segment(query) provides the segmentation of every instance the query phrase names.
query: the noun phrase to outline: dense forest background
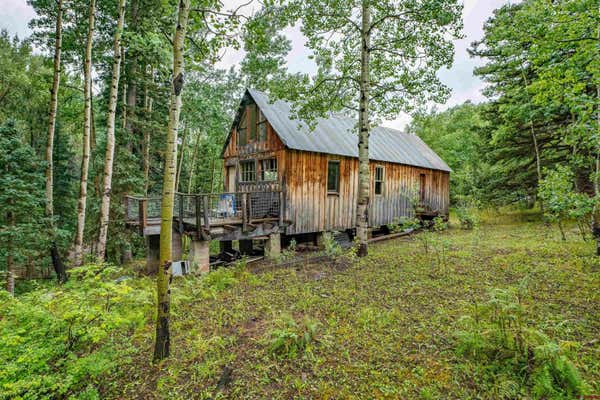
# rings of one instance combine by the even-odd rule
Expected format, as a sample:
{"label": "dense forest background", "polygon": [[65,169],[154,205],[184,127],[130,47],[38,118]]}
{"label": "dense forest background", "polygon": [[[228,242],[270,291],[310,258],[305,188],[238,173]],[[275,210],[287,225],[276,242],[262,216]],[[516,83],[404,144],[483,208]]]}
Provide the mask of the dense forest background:
{"label": "dense forest background", "polygon": [[[172,0],[144,0],[91,2],[76,0],[30,0],[38,16],[31,23],[34,34],[26,40],[0,33],[0,104],[2,188],[1,202],[0,263],[4,272],[11,263],[25,276],[51,276],[56,255],[48,250],[55,243],[60,260],[76,259],[78,229],[83,229],[83,252],[86,258],[97,257],[103,194],[111,198],[106,250],[99,253],[111,262],[121,263],[143,254],[142,240],[123,226],[123,199],[126,194],[153,195],[161,192],[172,61],[172,30],[176,7]],[[487,82],[487,101],[480,104],[467,103],[442,111],[418,112],[407,130],[423,138],[452,168],[451,198],[454,207],[540,206],[549,221],[577,220],[585,238],[598,234],[598,192],[600,145],[598,113],[599,106],[598,7],[594,0],[560,1],[529,0],[499,8],[486,23],[484,39],[471,45],[470,53],[487,61],[474,72]],[[226,13],[209,1],[196,7],[191,19],[185,55],[186,70],[179,135],[176,187],[181,192],[207,192],[222,189],[221,149],[244,86],[253,86],[281,97],[281,92],[304,78],[286,72],[284,57],[290,50],[290,44],[281,33],[283,25],[265,8],[250,17]],[[44,190],[54,77],[55,70],[60,72],[52,147],[53,209],[49,214]],[[103,179],[110,140],[111,91],[116,64],[120,72],[114,105],[115,150],[112,183],[107,192]],[[247,55],[238,68],[226,71],[213,67],[226,47],[244,48]],[[55,65],[58,12],[61,16],[61,60]],[[88,160],[87,198],[82,196],[83,167]],[[115,24],[123,7],[123,29]],[[89,97],[89,118],[85,112]]]}

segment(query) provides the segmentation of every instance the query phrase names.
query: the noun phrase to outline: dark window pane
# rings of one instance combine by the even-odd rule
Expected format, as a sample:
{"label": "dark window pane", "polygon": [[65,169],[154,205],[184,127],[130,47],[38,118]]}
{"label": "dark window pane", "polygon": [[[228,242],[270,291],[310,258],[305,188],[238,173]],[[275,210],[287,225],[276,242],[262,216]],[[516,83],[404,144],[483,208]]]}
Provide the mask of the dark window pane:
{"label": "dark window pane", "polygon": [[267,127],[266,122],[264,122],[258,124],[258,140],[262,142],[266,141],[267,137]]}
{"label": "dark window pane", "polygon": [[340,165],[338,161],[328,161],[327,188],[328,192],[335,193],[339,192]]}
{"label": "dark window pane", "polygon": [[278,176],[277,169],[277,159],[266,159],[261,161],[261,180],[266,181],[273,181],[277,180]]}
{"label": "dark window pane", "polygon": [[375,177],[374,181],[375,183],[374,188],[376,196],[377,195],[381,195],[383,192],[384,170],[382,166],[376,166],[375,169]]}
{"label": "dark window pane", "polygon": [[249,161],[246,161],[240,162],[240,167],[241,169],[240,174],[240,178],[241,182],[254,182],[256,179],[256,167],[254,159]]}

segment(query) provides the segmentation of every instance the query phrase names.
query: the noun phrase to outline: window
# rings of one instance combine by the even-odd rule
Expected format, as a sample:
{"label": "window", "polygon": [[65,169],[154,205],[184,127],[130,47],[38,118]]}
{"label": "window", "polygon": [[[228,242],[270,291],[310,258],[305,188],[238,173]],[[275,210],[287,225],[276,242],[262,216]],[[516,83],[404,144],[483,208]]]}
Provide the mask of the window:
{"label": "window", "polygon": [[339,193],[340,168],[340,161],[328,161],[327,184],[327,193]]}
{"label": "window", "polygon": [[278,179],[277,164],[277,159],[265,159],[261,161],[261,181],[274,181]]}
{"label": "window", "polygon": [[383,193],[384,170],[384,166],[376,166],[375,168],[375,172],[374,187],[375,195],[382,195]]}
{"label": "window", "polygon": [[426,182],[426,174],[420,174],[420,178],[419,185],[420,194],[419,199],[420,197],[420,202],[424,202],[425,198]]}
{"label": "window", "polygon": [[241,169],[240,178],[240,182],[254,182],[256,179],[256,164],[254,160],[250,160],[248,161],[244,161],[240,162],[240,171]]}
{"label": "window", "polygon": [[265,117],[263,113],[259,110],[258,111],[257,127],[258,133],[258,139],[261,143],[262,142],[266,141],[267,135],[267,122]]}
{"label": "window", "polygon": [[247,114],[248,113],[244,112],[240,120],[240,122],[238,128],[238,146],[243,146],[247,144]]}
{"label": "window", "polygon": [[248,142],[253,142],[256,140],[257,128],[257,105],[253,104],[249,106],[250,117],[249,138]]}

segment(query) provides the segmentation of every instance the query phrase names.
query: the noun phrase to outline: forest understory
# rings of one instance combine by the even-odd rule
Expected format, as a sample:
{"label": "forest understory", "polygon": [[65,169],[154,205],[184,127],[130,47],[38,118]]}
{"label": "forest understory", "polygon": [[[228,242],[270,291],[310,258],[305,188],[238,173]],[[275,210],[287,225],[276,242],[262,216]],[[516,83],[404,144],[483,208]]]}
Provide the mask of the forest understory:
{"label": "forest understory", "polygon": [[92,264],[73,270],[68,283],[57,288],[54,283],[27,281],[18,285],[15,299],[3,293],[0,308],[0,336],[5,344],[1,349],[0,398],[215,398],[427,398],[571,398],[600,393],[600,261],[592,254],[593,241],[584,242],[574,225],[567,227],[565,243],[556,227],[541,224],[536,213],[508,213],[483,215],[481,224],[473,230],[464,230],[452,219],[449,229],[373,244],[369,256],[358,260],[350,252],[333,257],[331,262],[282,268],[261,266],[257,273],[243,263],[199,277],[175,278],[172,285],[171,358],[152,364],[156,291],[153,277],[135,276],[136,263],[122,267]]}

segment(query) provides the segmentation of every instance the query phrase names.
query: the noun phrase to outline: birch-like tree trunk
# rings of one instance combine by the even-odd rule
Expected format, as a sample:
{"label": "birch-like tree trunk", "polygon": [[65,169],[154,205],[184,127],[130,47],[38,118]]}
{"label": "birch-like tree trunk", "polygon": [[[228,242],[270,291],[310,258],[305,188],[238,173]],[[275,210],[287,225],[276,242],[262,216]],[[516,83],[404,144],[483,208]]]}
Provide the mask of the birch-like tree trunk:
{"label": "birch-like tree trunk", "polygon": [[49,109],[48,127],[47,132],[45,181],[46,213],[50,226],[50,252],[53,266],[59,282],[64,283],[67,279],[65,267],[60,257],[57,246],[55,237],[56,235],[54,221],[53,192],[53,152],[58,104],[58,93],[60,85],[62,37],[63,0],[58,0],[55,30],[55,42],[53,66],[53,79]]}
{"label": "birch-like tree trunk", "polygon": [[92,114],[91,109],[91,94],[92,42],[94,30],[95,14],[95,0],[90,0],[89,10],[88,27],[85,50],[84,73],[84,94],[85,98],[84,113],[84,122],[82,160],[81,165],[80,187],[77,214],[77,224],[74,248],[73,260],[75,265],[81,265],[83,262],[83,243],[86,213],[87,189],[87,184],[89,168],[91,127],[91,118]]}
{"label": "birch-like tree trunk", "polygon": [[170,314],[170,284],[172,277],[172,230],[177,151],[177,132],[182,101],[181,93],[184,81],[184,45],[190,7],[190,0],[179,0],[178,11],[178,19],[173,42],[173,77],[170,102],[165,154],[165,163],[161,212],[160,249],[160,266],[157,275],[157,308],[156,339],[154,351],[154,360],[162,360],[170,355],[170,330],[169,326]]}
{"label": "birch-like tree trunk", "polygon": [[97,246],[97,258],[102,261],[105,259],[107,237],[110,214],[110,205],[112,185],[113,164],[115,144],[115,127],[116,111],[118,99],[118,89],[120,76],[121,62],[121,38],[123,29],[125,13],[125,6],[126,0],[119,0],[119,15],[115,33],[113,46],[114,58],[113,63],[109,97],[107,121],[107,138],[104,167],[102,198],[100,212],[100,228]]}
{"label": "birch-like tree trunk", "polygon": [[362,0],[361,48],[361,64],[360,87],[359,114],[358,157],[359,155],[359,182],[357,208],[356,223],[356,231],[359,243],[358,256],[366,256],[368,252],[368,212],[370,183],[369,156],[369,137],[370,133],[369,116],[370,74],[369,70],[370,54],[370,39],[371,17],[370,6],[368,0]]}

